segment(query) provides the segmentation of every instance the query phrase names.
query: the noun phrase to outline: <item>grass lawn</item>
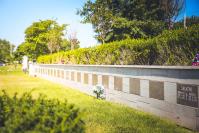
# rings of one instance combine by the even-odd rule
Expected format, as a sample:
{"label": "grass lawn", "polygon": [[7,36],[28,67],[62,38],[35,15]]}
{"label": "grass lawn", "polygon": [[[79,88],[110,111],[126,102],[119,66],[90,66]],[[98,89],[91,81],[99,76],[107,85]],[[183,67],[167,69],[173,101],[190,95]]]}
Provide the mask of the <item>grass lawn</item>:
{"label": "grass lawn", "polygon": [[40,93],[47,95],[48,98],[56,98],[60,100],[65,100],[66,98],[68,102],[75,104],[75,106],[80,108],[84,112],[83,119],[86,124],[86,132],[91,133],[117,132],[128,133],[156,133],[154,132],[161,133],[176,133],[174,132],[180,133],[191,132],[191,131],[178,126],[171,122],[166,120],[160,119],[160,118],[128,107],[120,104],[112,103],[102,100],[98,100],[90,96],[83,94],[76,90],[57,84],[44,80],[39,78],[31,77],[22,73],[18,66],[17,70],[12,66],[8,67],[0,67],[0,90],[5,90],[9,95],[13,95],[16,91],[19,95],[25,92],[31,92],[34,98],[38,97]]}

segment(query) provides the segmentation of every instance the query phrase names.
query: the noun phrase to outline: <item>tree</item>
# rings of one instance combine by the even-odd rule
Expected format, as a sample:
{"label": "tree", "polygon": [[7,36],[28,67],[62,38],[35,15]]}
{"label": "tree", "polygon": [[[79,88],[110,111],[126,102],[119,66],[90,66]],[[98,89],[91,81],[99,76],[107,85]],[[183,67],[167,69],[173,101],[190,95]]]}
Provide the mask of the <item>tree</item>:
{"label": "tree", "polygon": [[[150,20],[163,21],[165,19],[163,13],[164,15],[164,10],[161,9],[160,5],[161,1],[159,0],[118,0],[116,1],[120,1],[119,13],[120,13],[119,16],[125,18],[129,20],[137,20],[141,21]],[[116,0],[112,0],[114,1]]]}
{"label": "tree", "polygon": [[70,34],[68,38],[69,38],[69,43],[71,47],[71,51],[72,50],[79,48],[79,43],[80,43],[77,38],[76,36],[76,32],[74,32]]}
{"label": "tree", "polygon": [[28,56],[30,60],[36,59],[37,58],[37,54],[38,55],[41,53],[47,53],[49,52],[47,46],[43,44],[38,45],[33,43],[25,42],[24,42],[20,44],[17,48],[14,54],[16,59],[20,61],[24,55]]}
{"label": "tree", "polygon": [[41,20],[37,22],[35,22],[31,25],[25,30],[25,42],[20,45],[19,46],[15,54],[19,59],[21,56],[22,55],[27,55],[32,59],[36,59],[38,56],[47,54],[59,51],[61,46],[60,46],[62,42],[65,30],[67,25],[63,24],[64,25],[59,25],[56,21],[52,20]]}
{"label": "tree", "polygon": [[[97,1],[93,2],[90,0],[85,3],[85,5],[76,13],[83,17],[83,23],[90,23],[92,24],[94,29],[97,34],[96,36],[97,40],[101,42],[101,43],[108,42],[112,40],[116,40],[120,39],[127,38],[127,36],[131,38],[135,36],[131,34],[136,34],[136,39],[138,34],[142,34],[149,29],[146,29],[146,30],[140,27],[135,27],[138,25],[134,23],[136,22],[143,23],[147,21],[153,23],[157,23],[157,21],[162,21],[162,24],[165,19],[164,12],[164,11],[160,6],[161,1],[159,0],[96,0]],[[124,37],[119,37],[124,31],[126,35],[121,35]],[[109,36],[114,37],[115,36],[117,38],[108,39],[106,39],[111,37]],[[154,24],[154,26],[150,28],[154,28],[157,29]],[[151,32],[154,30],[150,29],[149,31]],[[157,34],[155,33],[151,33],[151,35]],[[119,21],[123,19],[125,21]],[[141,37],[144,35],[138,35]],[[141,31],[141,30],[145,30],[146,31]]]}
{"label": "tree", "polygon": [[85,4],[82,10],[78,10],[77,14],[81,15],[79,16],[84,16],[83,23],[92,23],[94,29],[96,33],[97,33],[96,38],[99,42],[103,43],[105,42],[105,38],[108,33],[110,30],[111,21],[113,16],[112,15],[111,10],[106,6],[110,4],[108,0],[96,0],[94,3],[90,0],[88,0]]}
{"label": "tree", "polygon": [[[189,27],[194,25],[199,24],[199,17],[197,16],[190,16],[192,17],[187,17],[186,20],[186,26]],[[180,21],[179,21],[174,24],[174,28],[177,29],[184,27],[184,19]]]}
{"label": "tree", "polygon": [[141,38],[147,38],[152,37],[158,35],[164,28],[165,30],[165,25],[163,22],[157,21],[153,21],[147,20],[149,21],[143,21],[133,20],[131,21],[124,18],[115,18],[111,27],[112,30],[109,33],[106,37],[105,41],[108,42],[110,42],[118,40],[122,40],[130,38],[136,38],[134,39]]}
{"label": "tree", "polygon": [[173,27],[173,25],[177,17],[183,10],[185,3],[185,1],[183,0],[161,0],[161,4],[163,11],[164,9],[167,24],[169,29],[172,29]]}
{"label": "tree", "polygon": [[12,54],[15,46],[8,41],[3,39],[0,39],[0,63],[6,63],[11,62],[13,58]]}
{"label": "tree", "polygon": [[64,35],[62,31],[64,30],[64,27],[54,27],[54,29],[50,30],[48,33],[48,41],[47,46],[48,44],[48,49],[49,49],[51,54],[54,52],[59,52],[61,47],[62,37]]}

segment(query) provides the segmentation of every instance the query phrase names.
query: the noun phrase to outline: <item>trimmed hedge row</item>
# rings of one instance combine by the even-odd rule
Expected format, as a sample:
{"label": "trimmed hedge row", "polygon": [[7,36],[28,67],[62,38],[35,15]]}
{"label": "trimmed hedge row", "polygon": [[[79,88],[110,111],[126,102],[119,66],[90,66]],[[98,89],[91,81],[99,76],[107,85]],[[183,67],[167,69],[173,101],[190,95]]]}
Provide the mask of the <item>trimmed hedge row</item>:
{"label": "trimmed hedge row", "polygon": [[185,29],[171,30],[163,32],[162,34],[154,38],[148,39],[147,40],[141,39],[130,39],[104,44],[97,46],[89,48],[82,48],[75,50],[64,52],[57,53],[50,55],[40,56],[37,60],[38,63],[52,64],[61,62],[67,64],[89,64],[120,65],[191,65],[192,60],[199,49],[199,25],[195,25],[191,27],[190,26],[187,30]]}

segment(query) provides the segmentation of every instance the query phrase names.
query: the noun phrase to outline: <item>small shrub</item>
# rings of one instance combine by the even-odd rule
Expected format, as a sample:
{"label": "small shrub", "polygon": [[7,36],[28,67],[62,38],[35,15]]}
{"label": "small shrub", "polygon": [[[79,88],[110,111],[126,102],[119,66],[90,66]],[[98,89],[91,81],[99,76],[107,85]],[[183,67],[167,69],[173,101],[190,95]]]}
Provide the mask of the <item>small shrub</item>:
{"label": "small shrub", "polygon": [[84,132],[84,122],[82,121],[80,113],[78,108],[76,108],[72,105],[68,104],[65,100],[65,102],[61,102],[57,100],[47,100],[44,96],[40,96],[37,100],[33,99],[29,93],[24,93],[22,97],[18,98],[16,94],[14,97],[10,97],[4,92],[0,97],[0,132],[5,133],[23,133],[27,132],[48,133],[61,133],[65,132],[70,133],[79,133]]}

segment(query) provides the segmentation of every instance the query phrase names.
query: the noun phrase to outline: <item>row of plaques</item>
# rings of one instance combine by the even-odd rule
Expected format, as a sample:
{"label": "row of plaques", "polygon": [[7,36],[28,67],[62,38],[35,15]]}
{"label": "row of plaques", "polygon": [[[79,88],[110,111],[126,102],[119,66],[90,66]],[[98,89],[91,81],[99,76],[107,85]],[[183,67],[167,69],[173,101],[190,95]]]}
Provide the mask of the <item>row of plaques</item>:
{"label": "row of plaques", "polygon": [[[199,107],[198,98],[198,94],[199,86],[195,85],[183,84],[178,84],[177,82],[177,103],[180,104],[189,106],[194,107]],[[154,81],[149,80],[149,97],[152,98],[160,100],[164,100],[164,82]],[[131,94],[140,95],[140,79],[133,78],[129,78],[129,90]],[[118,91],[122,91],[123,89],[123,79],[122,77],[114,76],[114,89]],[[81,72],[77,72],[77,82],[81,82],[81,80],[83,80],[84,84],[88,84],[88,73],[84,73],[84,78],[85,79],[81,79]],[[108,89],[109,87],[109,76],[107,75],[102,75],[102,85],[106,88]],[[96,74],[92,74],[92,85],[94,85],[98,84],[98,75]],[[59,70],[61,71],[57,71],[57,76],[63,78],[63,71]],[[74,72],[71,72],[71,80],[75,81],[75,77]],[[52,75],[53,72],[49,71],[48,73],[49,73]],[[38,72],[42,72],[44,71],[40,71]]]}

